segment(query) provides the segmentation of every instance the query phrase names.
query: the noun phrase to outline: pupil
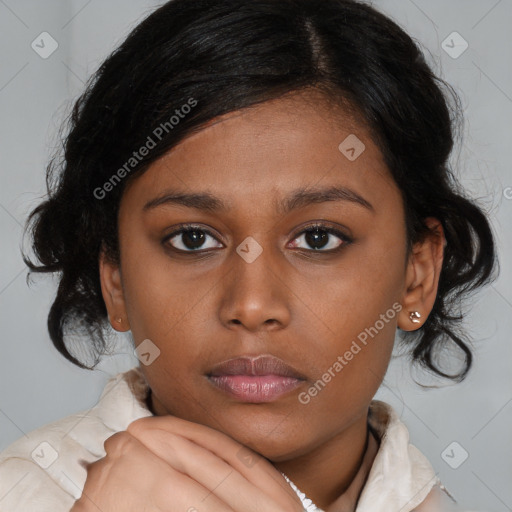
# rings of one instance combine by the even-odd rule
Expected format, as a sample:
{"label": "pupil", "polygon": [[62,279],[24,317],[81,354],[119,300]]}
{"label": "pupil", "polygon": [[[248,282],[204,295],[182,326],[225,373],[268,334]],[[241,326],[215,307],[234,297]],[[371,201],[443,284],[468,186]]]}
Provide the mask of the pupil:
{"label": "pupil", "polygon": [[316,229],[307,231],[306,236],[305,234],[306,241],[310,246],[316,249],[324,247],[327,243],[328,235],[325,230]]}
{"label": "pupil", "polygon": [[[183,240],[184,244],[187,248],[192,249],[199,248],[204,242],[204,238],[205,236],[203,232],[195,230],[190,230],[183,233]],[[187,240],[192,242],[189,243],[188,244]]]}

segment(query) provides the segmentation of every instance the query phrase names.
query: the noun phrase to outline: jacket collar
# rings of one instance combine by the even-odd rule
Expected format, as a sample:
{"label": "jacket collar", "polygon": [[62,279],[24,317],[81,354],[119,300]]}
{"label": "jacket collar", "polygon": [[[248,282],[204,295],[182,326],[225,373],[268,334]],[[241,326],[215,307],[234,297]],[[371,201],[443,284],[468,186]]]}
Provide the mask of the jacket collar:
{"label": "jacket collar", "polygon": [[[373,400],[369,406],[368,422],[376,435],[379,446],[358,501],[356,512],[372,512],[393,510],[399,512],[410,512],[424,501],[434,485],[439,484],[439,480],[428,460],[418,449],[409,443],[409,434],[407,429],[391,406],[381,401]],[[95,407],[106,426],[115,431],[125,430],[129,424],[136,419],[153,415],[146,403],[149,387],[139,366],[113,377],[106,385],[98,403]],[[321,511],[291,482],[287,479],[307,509]]]}
{"label": "jacket collar", "polygon": [[441,483],[427,458],[414,446],[409,443],[409,434],[407,428],[390,405],[378,400],[373,400],[370,405],[368,421],[378,436],[380,446],[360,497],[357,512],[373,512],[381,510],[395,510],[401,512],[411,511],[424,501],[434,485]]}

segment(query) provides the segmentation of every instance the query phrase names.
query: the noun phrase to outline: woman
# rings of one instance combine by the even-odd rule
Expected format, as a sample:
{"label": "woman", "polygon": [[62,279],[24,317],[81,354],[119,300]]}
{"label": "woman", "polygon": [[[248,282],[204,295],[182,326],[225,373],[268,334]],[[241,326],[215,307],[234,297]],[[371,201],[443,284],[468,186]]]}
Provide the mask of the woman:
{"label": "woman", "polygon": [[[42,428],[4,450],[0,465],[1,486],[13,488],[11,510],[135,511],[146,510],[257,510],[402,511],[449,510],[452,501],[427,460],[408,440],[407,429],[390,406],[373,399],[388,367],[397,327],[415,362],[439,376],[462,381],[471,365],[472,355],[458,329],[451,305],[492,278],[495,261],[493,234],[484,213],[458,189],[447,163],[452,148],[457,96],[428,68],[418,47],[395,23],[371,7],[353,0],[172,0],[151,14],[102,65],[74,107],[62,165],[50,164],[48,171],[58,173],[47,199],[30,216],[37,263],[26,260],[33,272],[60,272],[60,286],[47,323],[56,348],[79,367],[87,367],[78,354],[100,356],[107,343],[105,325],[131,333],[141,366],[111,379],[95,409]],[[439,363],[443,347],[454,344],[464,356],[464,367],[452,374]],[[85,334],[87,341],[74,353],[64,342],[67,334]]]}

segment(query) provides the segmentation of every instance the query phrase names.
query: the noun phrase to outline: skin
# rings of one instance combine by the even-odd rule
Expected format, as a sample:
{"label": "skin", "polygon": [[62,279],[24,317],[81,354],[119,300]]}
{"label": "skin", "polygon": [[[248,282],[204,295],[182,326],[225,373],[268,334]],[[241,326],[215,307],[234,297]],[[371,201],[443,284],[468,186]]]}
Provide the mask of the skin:
{"label": "skin", "polygon": [[[401,195],[366,127],[340,108],[333,108],[315,90],[293,94],[218,118],[185,140],[152,165],[142,176],[132,179],[123,194],[119,211],[120,266],[100,255],[100,271],[103,294],[112,325],[119,331],[131,330],[136,345],[149,338],[161,352],[150,365],[140,365],[152,391],[151,408],[161,421],[171,416],[211,428],[262,455],[287,476],[319,506],[325,509],[348,487],[358,469],[366,447],[368,407],[386,372],[397,327],[407,331],[422,327],[434,304],[442,262],[444,237],[440,222],[431,218],[426,221],[433,231],[407,255],[404,211]],[[205,375],[215,364],[235,356],[267,354],[279,357],[308,377],[300,387],[270,403],[248,404],[229,397],[210,384]],[[403,307],[307,405],[297,397],[317,381],[351,345],[356,337],[395,305]],[[274,204],[299,187],[320,187],[332,185],[343,186],[356,192],[372,205],[371,209],[347,200],[317,202],[283,214]],[[211,212],[169,203],[143,211],[144,205],[172,188],[188,193],[208,192],[228,203],[227,211]],[[315,250],[306,240],[304,230],[314,220],[340,230],[353,240],[350,244],[329,233],[328,247]],[[196,252],[173,253],[171,244],[186,251],[192,241],[181,234],[164,241],[181,223],[193,223],[212,232]],[[352,162],[337,147],[351,133],[365,143],[365,151]],[[250,235],[264,250],[251,264],[239,256],[235,249]],[[420,324],[409,320],[410,311],[421,312]],[[340,253],[325,253],[341,244]]]}
{"label": "skin", "polygon": [[[272,510],[278,512],[299,512],[303,510],[299,499],[271,463],[221,432],[206,426],[167,415],[142,418],[131,423],[125,431],[118,432],[108,438],[105,443],[106,456],[87,466],[88,473],[81,497],[72,508],[72,512],[138,512],[142,511],[161,512],[205,512],[257,512],[263,510]],[[242,447],[245,456],[250,455],[254,462],[249,465],[238,455]]]}

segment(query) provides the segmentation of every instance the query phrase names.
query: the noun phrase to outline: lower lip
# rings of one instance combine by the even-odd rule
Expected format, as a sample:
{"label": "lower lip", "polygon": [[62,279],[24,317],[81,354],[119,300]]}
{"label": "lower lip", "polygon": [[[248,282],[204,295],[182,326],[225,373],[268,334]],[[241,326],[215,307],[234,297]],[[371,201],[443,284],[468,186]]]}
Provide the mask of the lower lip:
{"label": "lower lip", "polygon": [[277,375],[264,375],[260,376],[246,375],[223,375],[219,376],[210,376],[208,380],[221,390],[243,402],[256,403],[270,402],[298,387],[303,381],[296,378]]}

